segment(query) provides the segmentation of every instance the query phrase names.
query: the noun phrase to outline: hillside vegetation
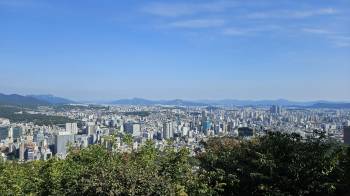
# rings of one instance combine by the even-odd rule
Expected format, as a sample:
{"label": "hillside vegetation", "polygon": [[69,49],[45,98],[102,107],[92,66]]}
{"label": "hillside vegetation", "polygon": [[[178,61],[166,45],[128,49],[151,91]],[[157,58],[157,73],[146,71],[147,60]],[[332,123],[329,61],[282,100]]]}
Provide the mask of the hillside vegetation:
{"label": "hillside vegetation", "polygon": [[289,135],[278,133],[271,133],[265,136],[251,140],[238,140],[234,138],[215,138],[203,143],[204,151],[198,149],[197,156],[191,157],[186,149],[176,150],[170,146],[161,151],[155,149],[154,144],[150,141],[139,150],[128,153],[114,152],[107,150],[101,145],[94,145],[84,149],[71,149],[66,160],[52,159],[48,161],[37,161],[26,163],[4,162],[0,164],[0,195],[350,195],[350,148],[333,141],[320,134],[318,138],[305,140],[297,135]]}

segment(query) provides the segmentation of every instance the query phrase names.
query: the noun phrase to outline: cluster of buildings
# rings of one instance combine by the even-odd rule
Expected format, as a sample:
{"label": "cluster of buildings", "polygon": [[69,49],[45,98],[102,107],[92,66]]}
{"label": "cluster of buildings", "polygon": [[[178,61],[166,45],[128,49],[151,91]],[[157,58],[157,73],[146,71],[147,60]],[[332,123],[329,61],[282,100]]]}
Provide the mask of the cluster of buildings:
{"label": "cluster of buildings", "polygon": [[125,151],[136,150],[148,140],[153,140],[157,148],[162,149],[168,145],[172,145],[176,148],[187,147],[193,155],[201,146],[199,142],[213,136],[234,136],[246,138],[265,134],[269,131],[277,131],[289,133],[297,133],[304,137],[311,136],[315,130],[321,130],[334,139],[350,144],[350,110],[336,109],[314,109],[284,108],[280,106],[262,107],[185,107],[163,106],[117,106],[99,107],[81,106],[77,107],[73,106],[59,110],[48,107],[34,111],[43,114],[61,116],[66,116],[76,121],[76,123],[67,123],[62,125],[44,126],[39,126],[32,123],[11,123],[8,119],[0,118],[0,132],[8,134],[0,134],[0,153],[3,160],[17,160],[21,162],[41,159],[46,160],[53,156],[64,159],[69,152],[69,148],[84,148],[94,144],[101,144],[112,150],[119,151]]}

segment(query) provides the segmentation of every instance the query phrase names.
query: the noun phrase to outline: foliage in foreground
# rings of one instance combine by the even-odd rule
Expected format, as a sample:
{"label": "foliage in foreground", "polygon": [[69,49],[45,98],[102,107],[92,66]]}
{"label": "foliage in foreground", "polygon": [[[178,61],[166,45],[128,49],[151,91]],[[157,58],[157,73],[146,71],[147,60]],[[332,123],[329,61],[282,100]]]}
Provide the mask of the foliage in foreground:
{"label": "foliage in foreground", "polygon": [[82,150],[72,150],[66,160],[60,160],[38,161],[22,164],[8,162],[0,164],[0,195],[350,195],[350,149],[328,139],[321,135],[318,139],[303,140],[299,135],[288,135],[277,133],[270,133],[269,135],[251,140],[238,140],[234,138],[214,138],[203,144],[206,150],[195,157],[190,157],[188,150],[182,149],[176,152],[172,147],[168,147],[163,151],[156,150],[152,142],[148,142],[138,152],[124,153],[111,153],[98,144]]}
{"label": "foliage in foreground", "polygon": [[201,172],[209,186],[217,193],[225,195],[349,195],[350,185],[350,153],[349,149],[336,142],[328,140],[322,133],[318,138],[303,140],[300,136],[295,134],[289,135],[278,133],[272,133],[267,136],[249,141],[240,142],[229,138],[212,140],[205,144],[207,152],[199,156]]}

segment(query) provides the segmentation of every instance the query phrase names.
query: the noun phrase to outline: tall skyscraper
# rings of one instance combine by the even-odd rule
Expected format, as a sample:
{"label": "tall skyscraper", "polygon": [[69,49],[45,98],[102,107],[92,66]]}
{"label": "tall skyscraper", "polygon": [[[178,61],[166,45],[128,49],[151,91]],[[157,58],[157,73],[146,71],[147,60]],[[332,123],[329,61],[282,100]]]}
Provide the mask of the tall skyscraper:
{"label": "tall skyscraper", "polygon": [[13,143],[13,138],[14,140],[13,135],[13,128],[11,125],[8,129],[8,138],[10,143]]}
{"label": "tall skyscraper", "polygon": [[20,142],[19,151],[19,161],[24,161],[25,148],[25,144],[22,142],[21,144]]}
{"label": "tall skyscraper", "polygon": [[163,125],[163,138],[166,139],[170,139],[174,137],[172,122],[170,121],[166,121],[168,122],[164,122]]}
{"label": "tall skyscraper", "polygon": [[208,132],[211,128],[211,123],[210,119],[207,115],[206,111],[202,111],[202,117],[201,126],[201,130],[206,136],[208,133]]}

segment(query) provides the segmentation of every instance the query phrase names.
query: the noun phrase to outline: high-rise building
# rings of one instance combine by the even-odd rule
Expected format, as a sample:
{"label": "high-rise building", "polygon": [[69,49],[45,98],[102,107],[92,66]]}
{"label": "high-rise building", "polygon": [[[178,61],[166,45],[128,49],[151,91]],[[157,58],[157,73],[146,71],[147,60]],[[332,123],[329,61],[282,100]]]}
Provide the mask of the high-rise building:
{"label": "high-rise building", "polygon": [[349,144],[350,146],[350,126],[344,126],[343,131],[343,136],[344,142],[345,144]]}
{"label": "high-rise building", "polygon": [[64,132],[66,133],[59,134],[55,136],[55,151],[56,155],[57,155],[62,158],[66,158],[65,157],[67,153],[68,147],[69,144],[73,144],[74,142],[74,135],[70,133]]}
{"label": "high-rise building", "polygon": [[170,139],[174,137],[173,126],[171,121],[166,121],[168,122],[164,122],[163,125],[163,138],[166,139]]}
{"label": "high-rise building", "polygon": [[77,123],[66,123],[66,127],[65,125],[66,129],[66,131],[72,133],[73,134],[77,134],[78,132],[78,130]]}
{"label": "high-rise building", "polygon": [[214,132],[215,134],[219,134],[222,130],[220,126],[220,124],[215,124],[214,127]]}
{"label": "high-rise building", "polygon": [[233,121],[229,121],[227,124],[227,131],[229,132],[233,132],[235,127],[235,123]]}
{"label": "high-rise building", "polygon": [[350,126],[350,120],[346,120],[344,124],[346,125],[344,126]]}
{"label": "high-rise building", "polygon": [[25,156],[24,158],[25,152],[25,145],[22,141],[22,143],[20,143],[19,150],[19,161],[24,161]]}
{"label": "high-rise building", "polygon": [[88,135],[92,135],[96,133],[96,129],[95,125],[91,124],[87,126],[87,133]]}
{"label": "high-rise building", "polygon": [[206,136],[208,133],[208,132],[211,128],[211,123],[210,119],[207,115],[206,111],[202,111],[202,117],[201,126],[201,130]]}
{"label": "high-rise building", "polygon": [[26,148],[24,156],[26,158],[24,159],[30,161],[34,160],[35,156],[34,158],[35,154],[34,149],[32,146],[30,146]]}
{"label": "high-rise building", "polygon": [[140,123],[132,122],[127,122],[125,123],[124,124],[124,130],[125,132],[130,134],[134,137],[139,137],[141,134],[141,125]]}
{"label": "high-rise building", "polygon": [[8,135],[9,143],[13,143],[13,138],[14,140],[13,135],[13,128],[11,125],[8,130]]}
{"label": "high-rise building", "polygon": [[34,142],[38,143],[36,144],[39,145],[44,141],[45,137],[43,131],[39,130],[37,131],[35,131],[33,135],[33,142]]}
{"label": "high-rise building", "polygon": [[272,105],[270,109],[271,114],[278,115],[282,114],[282,107],[281,106],[273,105]]}

